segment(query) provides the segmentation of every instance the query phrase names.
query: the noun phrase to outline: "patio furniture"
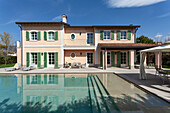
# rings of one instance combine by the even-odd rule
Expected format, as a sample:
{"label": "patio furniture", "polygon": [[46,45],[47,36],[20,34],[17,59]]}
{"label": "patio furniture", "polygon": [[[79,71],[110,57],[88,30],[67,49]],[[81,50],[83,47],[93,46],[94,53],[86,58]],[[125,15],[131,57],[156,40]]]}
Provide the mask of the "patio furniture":
{"label": "patio furniture", "polygon": [[84,65],[83,63],[81,67],[83,68],[86,68],[86,62]]}
{"label": "patio furniture", "polygon": [[35,63],[31,63],[29,67],[23,67],[22,69],[23,71],[27,71],[32,70],[36,68],[35,65]]}
{"label": "patio furniture", "polygon": [[70,66],[67,62],[65,65],[64,63],[64,68],[69,68]]}
{"label": "patio furniture", "polygon": [[73,62],[71,66],[71,68],[81,68],[81,63],[79,62]]}
{"label": "patio furniture", "polygon": [[17,70],[21,68],[21,63],[17,63],[13,66],[15,67],[5,68],[5,71],[12,71]]}

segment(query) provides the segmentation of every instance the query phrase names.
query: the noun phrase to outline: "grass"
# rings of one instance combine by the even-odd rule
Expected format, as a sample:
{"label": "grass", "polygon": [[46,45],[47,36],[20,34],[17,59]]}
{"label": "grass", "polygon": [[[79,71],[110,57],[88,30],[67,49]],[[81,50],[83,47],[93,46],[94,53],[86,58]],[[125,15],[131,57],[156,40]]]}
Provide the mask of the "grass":
{"label": "grass", "polygon": [[170,69],[170,66],[164,65],[161,66],[164,68]]}
{"label": "grass", "polygon": [[14,63],[10,64],[5,64],[7,65],[3,64],[0,64],[0,68],[12,67],[16,64]]}

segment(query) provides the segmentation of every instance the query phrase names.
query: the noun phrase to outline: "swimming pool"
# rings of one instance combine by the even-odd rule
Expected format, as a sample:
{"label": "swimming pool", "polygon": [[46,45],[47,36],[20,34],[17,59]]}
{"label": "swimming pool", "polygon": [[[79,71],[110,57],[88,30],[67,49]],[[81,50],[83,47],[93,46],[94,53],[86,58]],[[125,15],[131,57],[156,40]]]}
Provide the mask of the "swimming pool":
{"label": "swimming pool", "polygon": [[159,113],[161,112],[168,113],[170,109],[170,105],[164,101],[153,95],[142,90],[127,82],[121,78],[116,75],[112,74],[40,74],[22,75],[16,74],[18,75],[0,75],[0,113],[18,113],[22,112],[26,113],[30,112],[31,113],[36,113],[41,112],[45,113],[49,112],[54,113],[54,112],[61,113],[117,113],[121,112],[122,113],[126,112],[131,113],[145,113],[143,112]]}

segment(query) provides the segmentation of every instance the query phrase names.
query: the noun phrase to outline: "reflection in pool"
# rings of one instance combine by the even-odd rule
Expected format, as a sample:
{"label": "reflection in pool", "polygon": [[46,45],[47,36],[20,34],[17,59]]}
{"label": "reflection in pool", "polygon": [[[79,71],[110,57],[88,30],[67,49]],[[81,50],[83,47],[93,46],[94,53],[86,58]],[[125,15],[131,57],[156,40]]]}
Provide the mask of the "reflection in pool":
{"label": "reflection in pool", "polygon": [[146,113],[150,112],[159,113],[161,112],[168,113],[170,109],[170,105],[162,100],[156,97],[137,88],[133,85],[113,74],[52,74],[39,74],[35,75],[10,75],[0,76],[0,111],[3,113],[31,112],[29,113],[38,112],[54,112],[61,113],[65,112],[70,113],[94,113],[98,112],[101,113],[112,112],[116,113],[121,112],[131,112],[129,113],[136,112],[141,113],[146,112]]}

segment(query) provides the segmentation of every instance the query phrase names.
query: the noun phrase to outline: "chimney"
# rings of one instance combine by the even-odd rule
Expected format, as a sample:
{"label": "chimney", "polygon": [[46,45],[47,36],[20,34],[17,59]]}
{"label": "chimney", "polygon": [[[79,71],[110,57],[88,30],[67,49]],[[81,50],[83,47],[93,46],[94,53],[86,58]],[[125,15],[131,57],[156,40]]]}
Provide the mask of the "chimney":
{"label": "chimney", "polygon": [[64,13],[62,16],[62,21],[65,23],[67,23],[67,17]]}

